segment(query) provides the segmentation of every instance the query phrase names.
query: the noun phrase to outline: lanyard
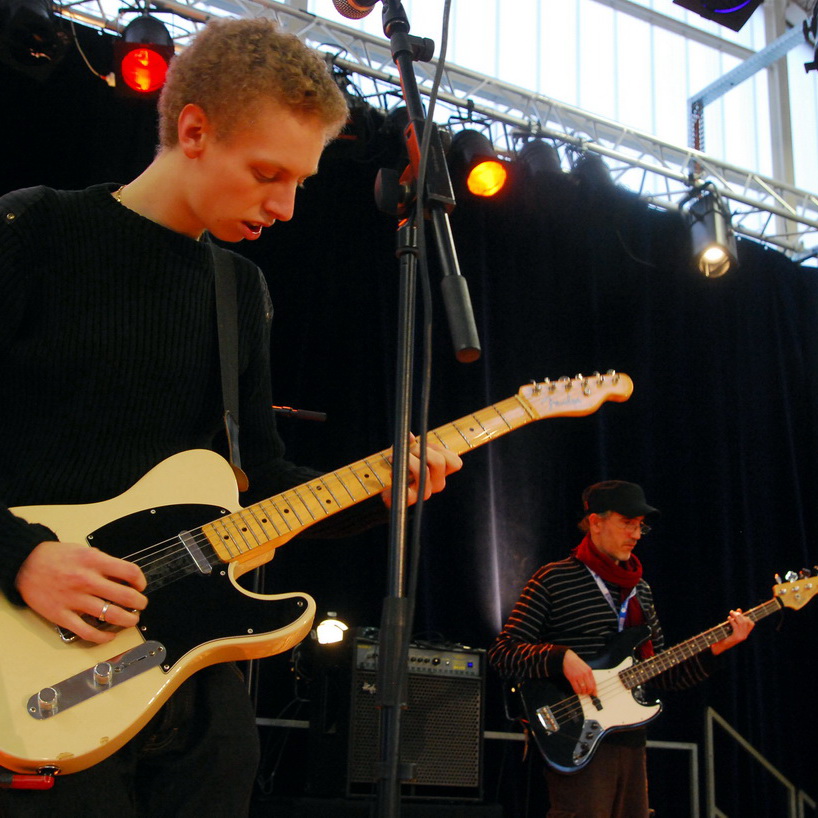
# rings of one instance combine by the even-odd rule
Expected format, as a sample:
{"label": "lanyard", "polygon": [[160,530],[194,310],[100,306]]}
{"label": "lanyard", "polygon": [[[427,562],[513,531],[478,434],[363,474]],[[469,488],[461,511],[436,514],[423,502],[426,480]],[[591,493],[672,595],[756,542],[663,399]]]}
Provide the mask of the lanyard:
{"label": "lanyard", "polygon": [[618,609],[616,604],[609,589],[602,579],[592,570],[586,565],[589,571],[614,612],[618,618],[618,631],[621,632],[624,628],[629,603],[636,593],[636,587],[632,588],[630,592],[624,600]]}

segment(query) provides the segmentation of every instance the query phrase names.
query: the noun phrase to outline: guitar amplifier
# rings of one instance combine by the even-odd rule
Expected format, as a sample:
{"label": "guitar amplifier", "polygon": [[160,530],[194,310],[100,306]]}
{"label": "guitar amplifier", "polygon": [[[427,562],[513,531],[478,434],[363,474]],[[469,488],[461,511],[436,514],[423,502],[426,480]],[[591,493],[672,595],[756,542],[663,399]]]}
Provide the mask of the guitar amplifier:
{"label": "guitar amplifier", "polygon": [[[413,780],[400,785],[405,798],[438,798],[478,800],[482,797],[482,765],[485,655],[483,651],[464,648],[410,646],[408,658],[407,710],[402,711],[400,731],[400,761],[413,767]],[[378,658],[378,642],[358,638],[353,648],[347,776],[347,795],[362,795],[372,793],[377,782],[376,766],[380,759],[379,723],[380,711],[376,706]]]}

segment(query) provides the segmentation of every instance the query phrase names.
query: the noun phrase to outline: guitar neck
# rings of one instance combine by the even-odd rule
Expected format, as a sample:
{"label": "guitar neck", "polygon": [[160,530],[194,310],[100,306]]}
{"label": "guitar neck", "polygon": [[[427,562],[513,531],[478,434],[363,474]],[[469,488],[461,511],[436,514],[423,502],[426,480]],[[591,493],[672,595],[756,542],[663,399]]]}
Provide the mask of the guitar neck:
{"label": "guitar neck", "polygon": [[[371,456],[329,473],[203,526],[201,531],[214,550],[217,558],[223,562],[246,559],[249,553],[261,548],[268,550],[290,539],[308,527],[334,514],[380,493],[392,485],[391,450],[383,450]],[[610,372],[586,377],[567,378],[524,386],[514,396],[428,432],[428,439],[459,455],[537,420],[548,417],[588,415],[606,400],[621,402],[629,398],[633,388],[631,379],[623,373]]]}
{"label": "guitar neck", "polygon": [[[728,622],[724,622],[714,627],[646,660],[639,662],[620,672],[619,676],[627,689],[633,689],[686,660],[700,653],[730,635],[732,628]],[[778,598],[774,598],[746,612],[747,617],[756,622],[781,609],[783,605]]]}
{"label": "guitar neck", "polygon": [[[387,449],[326,474],[203,526],[202,530],[222,561],[229,562],[271,541],[291,538],[317,522],[380,493],[392,485],[391,450]],[[460,455],[538,419],[519,396],[514,396],[475,413],[430,431],[429,439]]]}

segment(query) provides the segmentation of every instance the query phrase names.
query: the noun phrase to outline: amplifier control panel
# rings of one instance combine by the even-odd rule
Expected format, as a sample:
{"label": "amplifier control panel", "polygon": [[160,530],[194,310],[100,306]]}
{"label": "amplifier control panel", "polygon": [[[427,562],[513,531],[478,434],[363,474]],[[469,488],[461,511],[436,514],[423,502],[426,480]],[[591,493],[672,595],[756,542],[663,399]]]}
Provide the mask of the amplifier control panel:
{"label": "amplifier control panel", "polygon": [[[443,647],[410,645],[408,656],[408,672],[439,676],[463,678],[481,678],[483,674],[484,651],[461,647]],[[362,670],[377,670],[378,664],[379,643],[363,639],[358,639],[355,646],[355,666]]]}

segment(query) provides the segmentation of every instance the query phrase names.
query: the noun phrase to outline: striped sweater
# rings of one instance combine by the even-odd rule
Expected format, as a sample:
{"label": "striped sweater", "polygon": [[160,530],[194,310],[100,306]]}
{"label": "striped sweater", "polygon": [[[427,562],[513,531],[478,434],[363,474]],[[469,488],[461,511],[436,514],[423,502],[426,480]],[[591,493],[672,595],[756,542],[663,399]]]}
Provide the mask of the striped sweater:
{"label": "striped sweater", "polygon": [[[573,556],[563,560],[547,564],[538,569],[528,582],[501,632],[488,651],[489,662],[505,678],[561,678],[563,658],[569,648],[587,661],[602,652],[607,642],[617,631],[617,616],[597,585],[587,567]],[[712,670],[713,655],[708,651],[680,664],[656,677],[651,683],[662,689],[685,689],[705,679]],[[648,583],[641,579],[636,588],[656,653],[664,650],[664,638],[654,605],[652,592]],[[619,588],[610,585],[613,598],[619,599]]]}

